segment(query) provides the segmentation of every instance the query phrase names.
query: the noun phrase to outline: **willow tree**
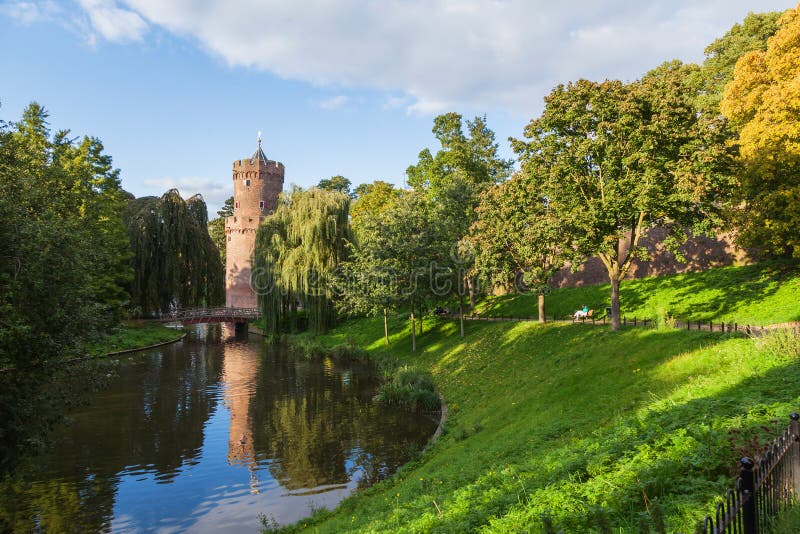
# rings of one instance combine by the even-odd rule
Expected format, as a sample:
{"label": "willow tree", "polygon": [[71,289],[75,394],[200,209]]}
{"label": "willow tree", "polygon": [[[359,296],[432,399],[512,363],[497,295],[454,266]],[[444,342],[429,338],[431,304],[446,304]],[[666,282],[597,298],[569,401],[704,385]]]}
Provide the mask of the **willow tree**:
{"label": "willow tree", "polygon": [[274,213],[265,219],[257,233],[254,257],[254,283],[265,320],[265,328],[268,334],[277,334],[285,327],[296,325],[298,303],[302,305],[308,318],[309,328],[315,332],[322,332],[335,323],[337,313],[333,302],[334,290],[331,280],[335,270],[347,255],[347,243],[352,240],[349,219],[350,197],[343,193],[316,188],[304,190],[298,188],[281,198]]}
{"label": "willow tree", "polygon": [[208,217],[205,203],[200,195],[196,195],[184,202],[177,190],[172,189],[160,197],[144,197],[129,201],[125,216],[133,256],[132,263],[134,275],[130,290],[132,307],[143,313],[166,310],[176,307],[220,304],[224,299],[224,273],[218,251],[207,231]]}

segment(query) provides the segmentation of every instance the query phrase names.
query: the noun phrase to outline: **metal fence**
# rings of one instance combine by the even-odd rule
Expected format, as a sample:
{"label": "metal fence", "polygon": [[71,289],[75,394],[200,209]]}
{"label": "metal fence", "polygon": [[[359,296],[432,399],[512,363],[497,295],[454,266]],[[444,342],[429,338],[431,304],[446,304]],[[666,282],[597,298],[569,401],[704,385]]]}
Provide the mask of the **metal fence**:
{"label": "metal fence", "polygon": [[762,459],[756,462],[746,457],[741,459],[740,474],[733,487],[727,491],[724,501],[720,501],[716,506],[715,513],[706,517],[701,531],[705,534],[733,533],[752,534],[768,532],[770,521],[782,510],[794,502],[800,495],[800,415],[792,413],[790,417],[790,424],[784,433],[775,439]]}

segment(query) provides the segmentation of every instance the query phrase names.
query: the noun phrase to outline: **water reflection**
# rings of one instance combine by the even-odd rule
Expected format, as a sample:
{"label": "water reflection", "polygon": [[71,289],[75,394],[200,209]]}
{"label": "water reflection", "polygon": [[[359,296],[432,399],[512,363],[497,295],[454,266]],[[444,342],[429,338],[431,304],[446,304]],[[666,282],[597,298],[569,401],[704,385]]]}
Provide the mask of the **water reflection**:
{"label": "water reflection", "polygon": [[308,515],[312,507],[332,507],[355,488],[381,480],[406,460],[410,450],[421,448],[436,426],[429,419],[394,413],[371,402],[376,380],[370,365],[298,360],[263,345],[258,338],[236,339],[231,330],[199,326],[185,342],[155,351],[119,367],[119,377],[89,406],[70,415],[71,422],[59,430],[50,449],[26,461],[14,479],[0,484],[0,530],[91,531],[257,531],[261,512],[284,524]]}

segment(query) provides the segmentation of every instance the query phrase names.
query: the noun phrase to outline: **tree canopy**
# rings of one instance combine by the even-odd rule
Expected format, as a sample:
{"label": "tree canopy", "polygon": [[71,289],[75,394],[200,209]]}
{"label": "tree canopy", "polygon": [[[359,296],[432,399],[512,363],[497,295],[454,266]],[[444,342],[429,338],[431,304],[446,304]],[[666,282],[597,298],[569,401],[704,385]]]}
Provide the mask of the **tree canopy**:
{"label": "tree canopy", "polygon": [[524,130],[529,142],[511,140],[521,159],[524,171],[536,185],[538,196],[548,199],[550,209],[575,232],[563,239],[571,239],[574,247],[586,255],[598,255],[607,269],[612,288],[612,327],[619,328],[618,286],[629,270],[635,257],[645,258],[645,252],[639,245],[639,239],[650,225],[670,221],[681,223],[671,227],[673,244],[685,237],[681,231],[686,225],[699,232],[707,232],[722,221],[721,191],[727,180],[726,153],[715,133],[695,107],[698,90],[697,66],[671,62],[654,69],[637,82],[627,84],[617,81],[592,82],[587,80],[557,86],[545,100],[545,109],[541,117],[532,121]]}
{"label": "tree canopy", "polygon": [[738,132],[737,144],[743,169],[741,176],[740,204],[736,214],[742,244],[757,247],[773,254],[800,257],[800,208],[800,186],[796,178],[800,168],[800,122],[797,117],[797,110],[800,105],[800,87],[797,82],[797,74],[800,70],[800,7],[786,11],[779,20],[779,30],[768,41],[765,50],[754,50],[742,56],[736,64],[733,79],[726,88],[722,102],[722,110]]}
{"label": "tree canopy", "polygon": [[175,307],[185,307],[221,304],[224,300],[224,271],[217,248],[209,235],[206,206],[201,196],[196,195],[184,201],[177,190],[172,189],[160,197],[144,197],[130,201],[125,210],[125,216],[133,258],[132,263],[134,274],[130,287],[131,303],[135,313],[165,312]]}
{"label": "tree canopy", "polygon": [[[20,121],[12,124],[0,122],[0,239],[0,369],[14,367],[13,371],[0,373],[0,472],[8,467],[18,451],[39,442],[67,400],[59,397],[70,377],[65,375],[56,384],[49,381],[64,368],[62,361],[80,354],[84,344],[96,339],[118,323],[128,296],[124,288],[131,275],[128,243],[121,214],[127,195],[120,187],[119,174],[99,139],[93,137],[71,138],[68,130],[51,133],[48,124],[48,113],[40,104],[33,103],[26,108]],[[89,375],[80,376],[84,384],[91,382]]]}
{"label": "tree canopy", "polygon": [[221,262],[224,268],[226,261],[226,247],[225,224],[226,218],[233,215],[234,203],[232,196],[225,200],[224,204],[217,212],[217,217],[209,221],[208,226],[209,233],[213,242],[216,246],[220,256]]}
{"label": "tree canopy", "polygon": [[336,319],[336,312],[333,300],[334,290],[331,278],[338,266],[347,256],[347,243],[352,240],[349,222],[350,197],[343,193],[314,187],[308,190],[295,189],[280,199],[276,211],[264,220],[257,233],[254,257],[254,280],[265,321],[265,330],[271,336],[296,326],[298,318],[298,305],[302,307],[310,328],[315,332],[321,332],[333,325]]}
{"label": "tree canopy", "polygon": [[351,197],[353,197],[353,194],[351,190],[352,182],[347,178],[341,175],[337,175],[330,178],[320,180],[317,186],[320,189],[339,192]]}
{"label": "tree canopy", "polygon": [[767,41],[778,29],[778,22],[781,12],[769,12],[765,13],[749,13],[741,23],[737,23],[723,36],[717,39],[705,48],[706,59],[703,64],[703,75],[706,80],[707,86],[704,92],[705,105],[718,112],[725,86],[732,80],[736,63],[745,54],[752,51],[765,51],[767,47]]}

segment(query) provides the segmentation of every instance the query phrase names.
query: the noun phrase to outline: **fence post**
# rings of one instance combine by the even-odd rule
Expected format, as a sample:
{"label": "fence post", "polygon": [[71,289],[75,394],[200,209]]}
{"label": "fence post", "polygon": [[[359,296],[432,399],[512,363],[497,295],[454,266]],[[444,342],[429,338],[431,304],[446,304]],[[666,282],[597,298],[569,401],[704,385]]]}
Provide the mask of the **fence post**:
{"label": "fence post", "polygon": [[741,466],[740,476],[742,483],[741,487],[742,491],[741,500],[742,504],[743,534],[757,534],[757,507],[755,485],[755,479],[753,470],[754,464],[753,460],[747,457],[743,457],[740,462]]}
{"label": "fence post", "polygon": [[790,463],[791,475],[791,484],[793,496],[796,500],[800,494],[800,414],[794,412],[790,414],[790,424],[792,444],[790,445],[791,451]]}

